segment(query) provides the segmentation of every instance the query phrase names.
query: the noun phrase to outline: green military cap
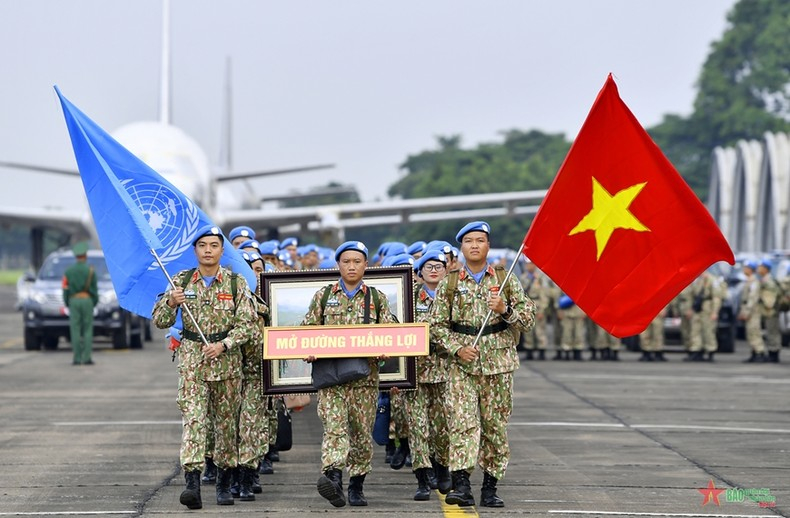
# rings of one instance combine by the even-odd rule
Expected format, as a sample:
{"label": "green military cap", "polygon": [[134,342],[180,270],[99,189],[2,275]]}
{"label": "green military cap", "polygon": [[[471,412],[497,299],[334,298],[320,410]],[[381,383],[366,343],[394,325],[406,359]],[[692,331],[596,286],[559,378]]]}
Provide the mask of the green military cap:
{"label": "green military cap", "polygon": [[88,243],[83,241],[81,242],[75,243],[72,248],[72,250],[75,256],[79,256],[86,255],[88,250]]}

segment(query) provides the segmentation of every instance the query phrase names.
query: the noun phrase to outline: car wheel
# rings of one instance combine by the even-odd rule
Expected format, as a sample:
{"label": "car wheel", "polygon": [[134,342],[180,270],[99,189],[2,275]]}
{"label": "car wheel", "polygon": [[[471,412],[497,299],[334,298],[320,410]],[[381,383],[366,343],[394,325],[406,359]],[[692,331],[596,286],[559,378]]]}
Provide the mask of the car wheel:
{"label": "car wheel", "polygon": [[45,334],[43,338],[43,343],[44,349],[49,350],[54,350],[58,349],[59,335]]}
{"label": "car wheel", "polygon": [[26,328],[24,332],[24,344],[25,350],[41,350],[41,341],[35,330]]}
{"label": "car wheel", "polygon": [[116,349],[123,349],[128,348],[132,340],[131,327],[131,322],[127,315],[124,315],[122,326],[113,332],[112,340],[113,348]]}

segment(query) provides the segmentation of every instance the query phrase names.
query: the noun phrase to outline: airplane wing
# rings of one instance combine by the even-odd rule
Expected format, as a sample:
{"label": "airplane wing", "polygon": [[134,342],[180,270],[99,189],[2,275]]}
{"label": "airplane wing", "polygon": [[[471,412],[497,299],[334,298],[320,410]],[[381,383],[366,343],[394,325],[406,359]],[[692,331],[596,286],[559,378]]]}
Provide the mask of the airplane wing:
{"label": "airplane wing", "polygon": [[50,207],[39,207],[35,208],[25,207],[11,207],[1,206],[0,211],[0,225],[18,225],[28,227],[41,227],[62,230],[67,233],[89,236],[93,234],[93,224],[88,211],[72,210]]}
{"label": "airplane wing", "polygon": [[305,229],[346,228],[454,219],[473,219],[487,217],[528,214],[534,214],[547,191],[543,190],[534,190],[473,195],[450,196],[330,205],[269,209],[260,209],[225,211],[216,216],[218,224],[229,227],[243,224],[255,227],[273,228],[297,224]]}
{"label": "airplane wing", "polygon": [[46,166],[41,166],[30,164],[0,161],[0,167],[4,167],[20,169],[59,174],[70,176],[79,176],[79,171],[76,169],[65,169]]}
{"label": "airplane wing", "polygon": [[322,164],[318,165],[281,169],[245,172],[235,172],[216,176],[214,181],[221,182],[225,182],[235,180],[239,180],[259,177],[272,176],[276,175],[319,170],[324,169],[334,168],[336,164]]}

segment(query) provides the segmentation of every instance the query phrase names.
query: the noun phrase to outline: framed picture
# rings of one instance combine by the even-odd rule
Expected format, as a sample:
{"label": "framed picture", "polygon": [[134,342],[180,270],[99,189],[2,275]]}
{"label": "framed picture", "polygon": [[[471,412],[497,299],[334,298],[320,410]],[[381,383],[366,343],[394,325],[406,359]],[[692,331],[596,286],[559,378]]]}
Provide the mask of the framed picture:
{"label": "framed picture", "polygon": [[[318,290],[339,280],[339,270],[335,269],[320,270],[266,272],[261,274],[260,283],[262,296],[269,306],[272,326],[299,326],[308,310],[311,300]],[[370,267],[365,272],[364,281],[367,285],[372,286],[387,297],[391,310],[400,322],[413,322],[413,282],[411,266],[393,267]],[[268,395],[278,394],[311,393],[316,391],[311,384],[311,365],[301,360],[266,360],[263,369],[264,393]],[[412,390],[416,385],[416,370],[414,357],[397,357],[388,359],[380,370],[380,389],[385,390],[394,387]]]}

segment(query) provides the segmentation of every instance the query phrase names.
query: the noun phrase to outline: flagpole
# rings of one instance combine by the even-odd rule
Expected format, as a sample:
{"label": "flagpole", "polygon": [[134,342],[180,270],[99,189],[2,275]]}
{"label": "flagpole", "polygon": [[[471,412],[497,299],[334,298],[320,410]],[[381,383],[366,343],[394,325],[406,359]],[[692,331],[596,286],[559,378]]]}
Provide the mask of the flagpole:
{"label": "flagpole", "polygon": [[[184,311],[188,316],[197,330],[198,334],[205,345],[210,345],[199,326],[196,319],[189,308],[186,304],[181,306]],[[160,258],[154,249],[150,249],[151,252],[162,271],[166,277],[172,289],[178,288],[177,287],[171,277],[166,270]]]}
{"label": "flagpole", "polygon": [[[523,248],[523,242],[517,253],[499,288],[499,294],[503,293],[504,288],[512,274],[516,265],[522,254]],[[487,314],[473,343],[472,347],[476,348],[481,337],[485,327],[494,313],[494,309],[489,309]]]}

